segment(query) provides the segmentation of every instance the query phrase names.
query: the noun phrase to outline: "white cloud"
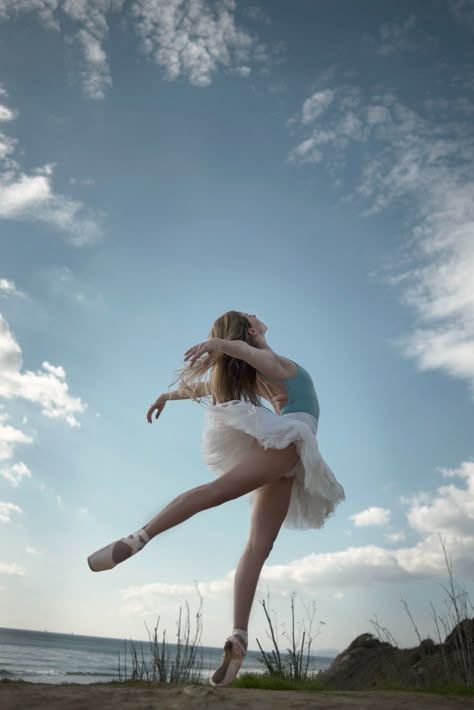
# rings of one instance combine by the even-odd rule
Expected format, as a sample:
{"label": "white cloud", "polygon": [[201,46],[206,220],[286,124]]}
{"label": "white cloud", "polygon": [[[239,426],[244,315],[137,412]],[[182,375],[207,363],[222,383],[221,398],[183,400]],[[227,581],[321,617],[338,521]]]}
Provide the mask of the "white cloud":
{"label": "white cloud", "polygon": [[[79,246],[97,241],[103,235],[100,223],[101,216],[95,211],[89,208],[79,201],[54,192],[52,183],[54,168],[54,164],[47,164],[28,174],[23,172],[20,165],[13,157],[19,143],[0,131],[0,218],[22,221],[44,223],[65,234],[70,243]],[[0,104],[0,113],[12,112],[4,105]]]}
{"label": "white cloud", "polygon": [[29,546],[29,544],[26,548],[26,552],[31,555],[37,555],[42,553],[37,549],[32,546]]}
{"label": "white cloud", "polygon": [[19,485],[23,478],[31,478],[31,470],[22,462],[20,462],[12,465],[6,466],[0,468],[0,477],[3,477],[11,486],[16,487]]}
{"label": "white cloud", "polygon": [[[274,596],[287,596],[290,591],[295,590],[306,596],[319,595],[322,588],[337,587],[340,595],[341,588],[358,587],[369,587],[381,583],[400,584],[419,579],[444,577],[446,571],[444,557],[438,536],[432,534],[413,547],[389,550],[377,545],[353,546],[337,552],[312,554],[285,564],[276,565],[268,564],[264,566],[260,577],[258,590],[262,595],[268,587]],[[127,588],[122,594],[124,612],[132,614],[152,614],[166,600],[189,597],[194,594],[194,586],[190,584],[176,584],[156,583]],[[469,576],[474,573],[474,562],[471,553],[474,536],[467,539],[449,539],[447,548],[452,552],[455,572]],[[199,584],[200,593],[205,598],[218,598],[232,594],[234,569],[224,577]]]}
{"label": "white cloud", "polygon": [[349,516],[357,527],[362,527],[378,525],[384,525],[388,524],[391,515],[389,510],[379,507],[371,507],[356,514]]}
{"label": "white cloud", "polygon": [[[22,358],[21,349],[11,332],[7,323],[0,314],[0,396],[7,399],[20,398],[39,404],[44,415],[52,419],[59,419],[66,422],[71,426],[79,426],[77,415],[85,411],[86,405],[78,398],[70,395],[65,377],[66,373],[62,367],[55,367],[46,362],[42,363],[42,369],[35,372],[28,370],[22,372]],[[6,441],[6,447],[13,441],[28,443],[23,435],[10,427],[6,427],[6,431],[0,441]]]}
{"label": "white cloud", "polygon": [[389,122],[391,119],[390,112],[386,107],[377,105],[372,105],[367,107],[367,121],[369,125],[374,125],[376,124]]}
{"label": "white cloud", "polygon": [[7,502],[0,502],[0,523],[7,523],[11,522],[11,513],[21,513],[22,509],[15,504]]}
{"label": "white cloud", "polygon": [[[277,50],[268,50],[253,33],[238,26],[235,19],[236,0],[133,0],[127,4],[124,0],[66,0],[60,3],[55,0],[0,0],[0,20],[7,21],[25,13],[36,14],[47,29],[64,34],[66,43],[79,51],[79,73],[84,94],[91,99],[102,99],[112,82],[105,44],[109,31],[109,23],[113,15],[122,14],[124,18],[123,29],[130,25],[134,28],[139,39],[141,51],[164,70],[165,78],[169,80],[185,77],[195,86],[205,86],[211,83],[214,74],[221,69],[232,71],[242,76],[250,74],[251,64],[266,65],[271,61],[271,54]],[[263,20],[266,16],[255,8],[247,8],[247,18]]]}
{"label": "white cloud", "polygon": [[318,118],[329,106],[333,101],[336,93],[330,89],[325,90],[316,92],[303,103],[302,112],[302,123],[307,124],[312,122]]}
{"label": "white cloud", "polygon": [[204,0],[155,0],[153,2],[132,3],[131,11],[136,20],[137,32],[142,41],[142,48],[147,55],[164,68],[165,76],[168,80],[174,80],[181,76],[187,76],[192,84],[205,87],[211,83],[213,75],[220,69],[231,69],[240,73],[243,66],[249,68],[251,62],[268,62],[267,50],[253,35],[237,26],[235,19],[236,2],[232,0],[223,0],[215,3]]}
{"label": "white cloud", "polygon": [[[139,586],[132,586],[122,591],[122,601],[124,602],[122,610],[126,613],[155,613],[157,606],[157,600],[186,598],[195,595],[196,591],[195,585],[189,584],[180,584],[152,583]],[[206,598],[219,598],[224,594],[230,593],[233,587],[233,583],[234,569],[222,579],[198,584],[200,595]]]}
{"label": "white cloud", "polygon": [[0,122],[7,122],[13,120],[17,117],[17,113],[8,107],[4,105],[0,104]]}
{"label": "white cloud", "polygon": [[43,369],[50,373],[55,377],[59,379],[64,380],[66,376],[66,372],[62,366],[54,366],[46,361],[42,363]]}
{"label": "white cloud", "polygon": [[57,30],[59,29],[53,14],[59,3],[59,0],[0,0],[0,20],[6,20],[12,17],[16,17],[24,13],[32,13],[37,12],[42,22],[51,29]]}
{"label": "white cloud", "polygon": [[465,488],[460,488],[453,483],[439,487],[434,494],[419,494],[403,500],[410,506],[407,516],[409,525],[415,530],[421,533],[429,533],[434,530],[453,537],[474,536],[474,461],[462,463],[458,469],[452,470],[441,469],[441,473],[446,477],[463,479],[465,483]]}
{"label": "white cloud", "polygon": [[102,230],[98,223],[99,215],[79,201],[54,193],[52,185],[52,169],[49,165],[37,170],[37,175],[27,175],[18,170],[14,173],[9,171],[0,176],[0,218],[22,221],[45,223],[66,234],[69,241],[77,247],[95,242],[101,238]]}
{"label": "white cloud", "polygon": [[24,576],[26,571],[24,567],[21,566],[14,563],[9,564],[0,562],[0,573],[9,576]]}
{"label": "white cloud", "polygon": [[89,511],[87,507],[79,507],[77,511],[78,513],[84,515],[88,515],[89,513]]}
{"label": "white cloud", "polygon": [[[366,99],[357,87],[340,86],[330,89],[333,99],[324,111],[309,123],[305,101],[298,117],[290,122],[299,139],[287,157],[293,165],[312,164],[325,168],[332,176],[334,185],[342,186],[341,178],[351,144],[368,145],[370,150],[359,151],[361,159],[358,183],[345,199],[369,202],[363,214],[371,217],[394,203],[401,207],[409,204],[409,226],[402,246],[404,263],[410,263],[409,268],[390,267],[391,272],[378,274],[385,282],[398,289],[401,301],[411,309],[416,319],[411,332],[394,339],[394,344],[405,357],[413,358],[421,370],[441,370],[454,377],[467,381],[474,394],[474,230],[474,180],[472,176],[472,164],[474,157],[474,138],[471,127],[474,102],[465,100],[462,105],[452,105],[449,119],[443,102],[429,104],[423,115],[402,104],[392,92],[378,93]],[[312,97],[328,90],[321,87]]]}
{"label": "white cloud", "polygon": [[333,598],[338,599],[343,599],[345,596],[346,595],[342,592],[336,592],[333,594]]}
{"label": "white cloud", "polygon": [[400,542],[404,540],[405,538],[405,533],[402,531],[397,531],[399,532],[386,533],[384,536],[387,541],[394,543]]}
{"label": "white cloud", "polygon": [[0,418],[0,461],[11,459],[13,457],[15,446],[19,444],[31,444],[34,440],[29,436],[10,425],[4,424],[7,415],[3,414]]}
{"label": "white cloud", "polygon": [[19,297],[25,297],[25,294],[17,289],[14,282],[8,279],[0,278],[0,296],[11,296],[11,295]]}
{"label": "white cloud", "polygon": [[64,504],[61,496],[60,495],[56,495],[56,500],[57,504],[60,509],[64,509]]}

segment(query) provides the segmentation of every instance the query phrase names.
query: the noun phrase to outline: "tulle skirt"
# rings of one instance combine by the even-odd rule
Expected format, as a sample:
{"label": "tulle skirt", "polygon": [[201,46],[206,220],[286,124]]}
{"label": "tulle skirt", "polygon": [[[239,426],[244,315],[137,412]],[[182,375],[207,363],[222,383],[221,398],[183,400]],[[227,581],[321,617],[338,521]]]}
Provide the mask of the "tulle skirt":
{"label": "tulle skirt", "polygon": [[321,528],[327,518],[333,514],[336,506],[345,499],[344,490],[321,455],[316,439],[318,421],[308,413],[292,413],[279,415],[264,407],[260,407],[241,401],[230,401],[222,404],[212,405],[206,408],[204,429],[201,440],[201,447],[205,463],[218,475],[228,472],[250,448],[255,439],[265,448],[282,449],[295,442],[300,460],[286,476],[294,478],[289,509],[283,525],[291,529]]}

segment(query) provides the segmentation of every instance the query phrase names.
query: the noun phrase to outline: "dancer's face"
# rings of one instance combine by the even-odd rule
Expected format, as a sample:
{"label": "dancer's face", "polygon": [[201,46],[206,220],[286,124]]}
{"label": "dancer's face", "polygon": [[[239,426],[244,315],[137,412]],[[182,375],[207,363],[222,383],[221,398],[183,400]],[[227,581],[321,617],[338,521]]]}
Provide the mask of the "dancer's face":
{"label": "dancer's face", "polygon": [[267,326],[253,314],[241,313],[246,317],[250,323],[252,328],[256,331],[258,335],[263,335],[267,330]]}

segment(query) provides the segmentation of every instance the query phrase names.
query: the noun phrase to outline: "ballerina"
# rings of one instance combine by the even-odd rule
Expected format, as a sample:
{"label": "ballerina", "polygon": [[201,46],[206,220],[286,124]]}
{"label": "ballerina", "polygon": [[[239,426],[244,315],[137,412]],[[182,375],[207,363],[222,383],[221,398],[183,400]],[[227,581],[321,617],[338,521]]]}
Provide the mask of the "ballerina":
{"label": "ballerina", "polygon": [[[160,416],[169,400],[210,398],[212,402],[206,409],[206,420],[201,442],[204,460],[218,476],[215,480],[193,488],[176,497],[149,522],[137,531],[108,545],[88,557],[89,568],[94,572],[109,570],[138,552],[153,538],[198,513],[249,493],[252,507],[249,538],[236,570],[234,581],[234,628],[225,643],[222,663],[210,679],[211,685],[226,686],[235,679],[247,651],[249,618],[260,573],[282,526],[295,529],[320,528],[345,496],[344,491],[320,453],[316,439],[320,407],[311,377],[303,367],[272,350],[266,340],[267,326],[254,315],[231,310],[216,320],[206,341],[196,344],[186,351],[177,389],[160,395],[147,411],[148,423]],[[273,411],[261,404],[261,397],[272,403]]]}

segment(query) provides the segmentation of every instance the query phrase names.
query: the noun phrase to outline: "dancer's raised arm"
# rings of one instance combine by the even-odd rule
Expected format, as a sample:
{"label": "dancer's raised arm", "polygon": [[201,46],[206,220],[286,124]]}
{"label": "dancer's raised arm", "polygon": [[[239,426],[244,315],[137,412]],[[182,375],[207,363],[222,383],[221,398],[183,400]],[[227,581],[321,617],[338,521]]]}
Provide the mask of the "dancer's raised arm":
{"label": "dancer's raised arm", "polygon": [[[152,424],[153,413],[156,411],[155,419],[158,419],[165,406],[167,401],[171,401],[182,400],[191,398],[191,394],[189,390],[185,390],[177,389],[161,394],[150,407],[147,413],[147,421]],[[202,382],[193,386],[194,395],[197,397],[202,397],[209,396],[210,392],[208,383]]]}

